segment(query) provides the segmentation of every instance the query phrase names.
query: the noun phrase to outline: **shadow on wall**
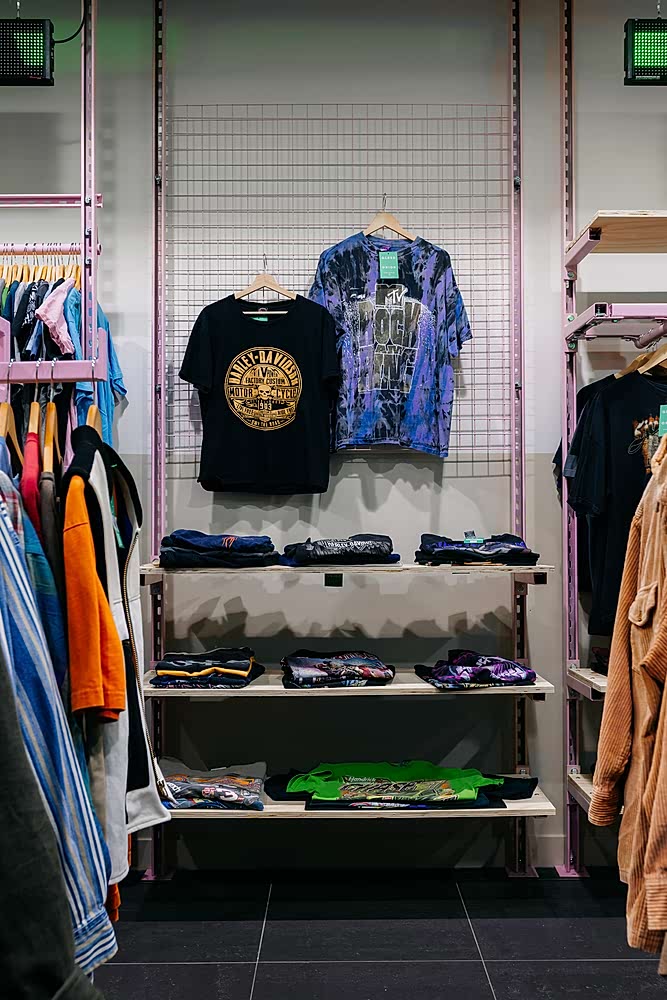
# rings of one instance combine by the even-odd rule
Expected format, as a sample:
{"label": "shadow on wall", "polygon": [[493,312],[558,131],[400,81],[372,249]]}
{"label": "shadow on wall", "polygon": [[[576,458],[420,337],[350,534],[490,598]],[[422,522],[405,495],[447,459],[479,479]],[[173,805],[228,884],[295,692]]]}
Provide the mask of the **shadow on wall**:
{"label": "shadow on wall", "polygon": [[[52,151],[62,147],[67,116],[59,113],[39,114],[25,112],[21,113],[0,113],[0,131],[3,149],[0,188],[2,193],[24,193],[47,192],[70,193],[66,175],[58,170],[64,165],[62,157],[54,156]],[[6,155],[12,150],[14,155]]]}
{"label": "shadow on wall", "polygon": [[[216,646],[251,645],[260,661],[270,664],[297,647],[307,647],[319,651],[335,649],[357,649],[362,645],[372,645],[372,651],[387,663],[413,665],[418,662],[431,663],[447,649],[462,646],[492,655],[504,650],[510,655],[512,633],[507,621],[509,612],[503,606],[487,612],[473,624],[465,611],[451,613],[444,628],[427,618],[400,625],[393,619],[388,619],[371,633],[357,622],[348,619],[338,624],[334,637],[329,626],[311,620],[306,636],[301,628],[291,625],[282,610],[257,614],[249,612],[241,597],[235,597],[225,602],[221,610],[218,596],[204,601],[188,613],[188,639],[176,638],[169,630],[166,637],[167,647],[171,649],[207,650]],[[380,584],[365,586],[365,600],[377,608],[383,604]],[[285,586],[298,586],[298,581],[288,581]],[[375,590],[375,600],[368,590]]]}

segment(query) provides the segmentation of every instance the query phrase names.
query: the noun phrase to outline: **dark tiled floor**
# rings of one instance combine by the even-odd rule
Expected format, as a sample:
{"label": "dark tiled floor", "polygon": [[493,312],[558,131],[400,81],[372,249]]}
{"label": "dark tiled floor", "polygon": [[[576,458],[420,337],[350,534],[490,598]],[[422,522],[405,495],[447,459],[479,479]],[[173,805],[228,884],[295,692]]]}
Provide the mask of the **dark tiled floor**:
{"label": "dark tiled floor", "polygon": [[459,996],[471,1000],[589,1000],[667,1000],[667,983],[657,976],[657,962],[625,945],[624,890],[613,873],[599,872],[587,880],[561,880],[546,870],[540,879],[509,880],[500,872],[482,872],[304,875],[292,878],[227,877],[213,873],[180,873],[170,881],[123,886],[123,918],[118,927],[119,952],[115,960],[96,974],[96,983],[108,1000],[259,1000],[443,1000]]}

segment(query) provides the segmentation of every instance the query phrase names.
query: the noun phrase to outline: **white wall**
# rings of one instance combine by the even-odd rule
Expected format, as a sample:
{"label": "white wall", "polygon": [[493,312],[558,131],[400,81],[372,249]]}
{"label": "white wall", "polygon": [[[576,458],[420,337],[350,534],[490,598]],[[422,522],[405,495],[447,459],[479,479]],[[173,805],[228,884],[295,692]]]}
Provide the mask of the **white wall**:
{"label": "white wall", "polygon": [[[507,102],[506,7],[488,0],[472,12],[427,1],[416,12],[393,0],[363,13],[346,0],[325,11],[302,2],[248,7],[236,2],[190,4],[171,0],[168,44],[171,103],[294,102]],[[507,587],[466,583],[435,589],[418,581],[347,579],[343,591],[326,590],[318,583],[215,584],[215,589],[178,586],[169,599],[179,604],[179,618],[168,629],[177,644],[209,642],[225,629],[233,640],[247,638],[271,660],[303,640],[360,642],[399,664],[433,659],[446,646],[463,643],[509,651],[509,595]],[[128,385],[129,402],[117,420],[117,442],[149,502],[151,167],[151,5],[145,0],[100,5],[99,184],[106,201],[101,217],[101,301],[110,318]],[[549,563],[560,565],[560,514],[552,483],[549,461],[560,434],[560,157],[558,4],[523,0],[526,397],[528,462],[528,539]],[[493,767],[509,752],[509,713],[500,704],[420,700],[420,704],[372,701],[286,707],[252,702],[219,708],[172,710],[169,748],[212,763],[266,756],[274,766],[314,764],[318,757],[364,754],[392,757],[414,755]],[[193,481],[170,482],[170,524],[217,530],[270,530],[279,545],[309,534],[344,534],[363,529],[389,531],[405,558],[422,530],[491,532],[507,527],[509,483],[506,478],[456,477],[456,465],[375,458],[334,461],[332,489],[321,502],[278,505],[210,498]],[[622,23],[627,16],[646,14],[643,4],[578,0],[576,23],[577,226],[602,208],[665,208],[664,136],[661,93],[622,87]],[[78,190],[78,48],[75,42],[58,48],[54,90],[0,90],[0,190]],[[558,573],[549,588],[535,588],[529,598],[530,652],[534,666],[558,686],[559,695],[529,709],[533,767],[551,798],[562,807],[561,592]],[[420,863],[483,863],[501,857],[503,826],[412,828],[408,837],[387,827],[378,861],[415,859],[413,837],[418,835]],[[602,256],[582,267],[582,289],[592,296],[665,287],[660,264],[654,260],[623,262]],[[76,240],[77,213],[1,213],[0,240]],[[304,859],[304,849],[290,830],[272,831],[273,851],[260,823],[247,847],[262,846],[263,861]],[[537,864],[562,861],[563,810],[555,819],[534,824]],[[51,5],[57,35],[66,35],[78,25],[78,5],[70,0]],[[189,838],[185,857],[202,864],[209,861],[206,837]],[[341,834],[324,826],[318,844],[334,845]],[[37,0],[23,0],[24,16],[44,13]]]}

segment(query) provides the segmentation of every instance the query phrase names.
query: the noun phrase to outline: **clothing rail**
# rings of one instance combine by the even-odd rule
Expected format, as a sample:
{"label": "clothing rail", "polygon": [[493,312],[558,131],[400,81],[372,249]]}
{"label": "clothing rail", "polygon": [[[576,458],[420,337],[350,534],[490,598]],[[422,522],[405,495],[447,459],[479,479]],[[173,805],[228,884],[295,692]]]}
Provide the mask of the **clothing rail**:
{"label": "clothing rail", "polygon": [[98,329],[97,343],[98,351],[96,359],[68,360],[15,361],[11,361],[11,327],[7,320],[0,318],[0,401],[6,401],[8,384],[19,383],[81,382],[106,381],[108,372],[107,335],[103,329]]}
{"label": "clothing rail", "polygon": [[[9,195],[0,193],[0,207],[19,208],[54,207],[64,207],[81,208],[81,194],[17,194]],[[103,201],[102,194],[98,193],[96,197],[97,207],[103,207]]]}
{"label": "clothing rail", "polygon": [[[26,243],[22,244],[10,243],[2,243],[0,247],[0,257],[5,256],[81,256],[81,243]],[[101,255],[102,247],[98,242],[97,253]]]}

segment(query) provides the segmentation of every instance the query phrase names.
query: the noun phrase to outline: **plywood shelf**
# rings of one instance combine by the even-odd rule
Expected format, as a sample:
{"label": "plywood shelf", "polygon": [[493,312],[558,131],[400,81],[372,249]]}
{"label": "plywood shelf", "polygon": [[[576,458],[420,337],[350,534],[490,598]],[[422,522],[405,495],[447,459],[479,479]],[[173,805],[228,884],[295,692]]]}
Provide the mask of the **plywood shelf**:
{"label": "plywood shelf", "polygon": [[571,666],[567,670],[567,682],[568,686],[590,700],[601,700],[606,695],[608,678],[604,675],[592,670],[588,668]]}
{"label": "plywood shelf", "polygon": [[574,269],[590,253],[667,253],[667,211],[624,211],[600,210],[572,244],[567,249],[565,255],[565,267]]}
{"label": "plywood shelf", "polygon": [[240,810],[175,809],[170,811],[172,820],[209,820],[220,821],[243,820],[357,820],[361,819],[382,820],[392,819],[413,820],[435,819],[444,820],[477,819],[515,819],[525,817],[545,817],[557,814],[555,807],[538,787],[530,799],[506,802],[506,808],[477,809],[473,808],[420,810],[406,809],[351,810],[347,809],[306,810],[304,802],[267,802],[263,811]]}
{"label": "plywood shelf", "polygon": [[588,774],[569,774],[567,780],[568,792],[577,802],[582,809],[588,814],[591,802],[593,790],[593,776]]}
{"label": "plywood shelf", "polygon": [[242,577],[266,575],[288,579],[301,575],[394,575],[398,574],[437,575],[449,578],[460,576],[477,576],[491,578],[503,578],[512,577],[519,582],[530,584],[546,584],[548,575],[555,568],[551,565],[522,566],[492,565],[463,565],[427,566],[411,563],[403,563],[388,565],[322,565],[302,567],[270,566],[258,568],[208,568],[164,569],[156,563],[148,563],[140,568],[142,585],[149,585],[167,577],[227,576]]}
{"label": "plywood shelf", "polygon": [[298,690],[284,688],[282,682],[282,670],[272,667],[261,678],[242,689],[181,689],[157,688],[150,684],[151,677],[155,676],[154,672],[146,673],[144,680],[144,694],[146,698],[185,699],[196,701],[217,701],[235,697],[294,697],[301,698],[342,697],[346,698],[367,697],[397,697],[496,696],[527,696],[539,701],[554,693],[554,685],[538,675],[535,684],[507,687],[478,688],[453,691],[441,691],[419,678],[411,671],[398,671],[393,682],[389,685],[377,686]]}

